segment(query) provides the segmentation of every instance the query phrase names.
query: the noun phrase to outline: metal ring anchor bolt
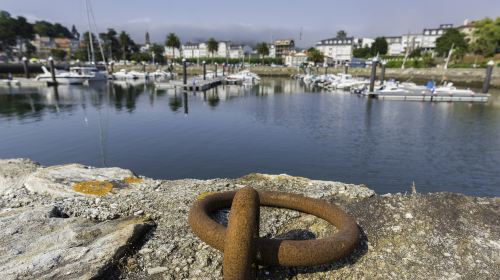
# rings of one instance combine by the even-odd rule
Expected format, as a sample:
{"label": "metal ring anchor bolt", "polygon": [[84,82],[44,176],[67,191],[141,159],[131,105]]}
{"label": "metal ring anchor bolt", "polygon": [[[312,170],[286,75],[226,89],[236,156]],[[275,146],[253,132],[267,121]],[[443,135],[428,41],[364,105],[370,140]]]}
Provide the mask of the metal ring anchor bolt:
{"label": "metal ring anchor bolt", "polygon": [[[322,200],[310,198],[301,195],[279,192],[257,191],[250,187],[245,187],[237,191],[225,192],[213,194],[195,202],[189,211],[189,223],[194,233],[206,243],[224,253],[223,271],[225,279],[249,279],[252,275],[252,263],[264,265],[299,266],[310,266],[330,263],[349,255],[357,246],[359,242],[359,230],[354,218],[335,205]],[[314,215],[325,220],[337,228],[339,232],[328,238],[309,240],[288,240],[259,238],[259,206],[267,206],[291,209]],[[231,207],[227,228],[210,218],[209,214],[219,209]]]}

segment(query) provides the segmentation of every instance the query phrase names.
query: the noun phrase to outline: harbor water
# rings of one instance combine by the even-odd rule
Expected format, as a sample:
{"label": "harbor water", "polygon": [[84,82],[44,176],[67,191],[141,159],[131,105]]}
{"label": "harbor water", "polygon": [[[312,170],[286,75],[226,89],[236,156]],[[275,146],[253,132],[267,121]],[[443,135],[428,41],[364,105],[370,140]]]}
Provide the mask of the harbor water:
{"label": "harbor water", "polygon": [[286,79],[264,79],[260,84],[251,86],[220,86],[205,92],[185,93],[179,90],[155,90],[152,84],[113,83],[88,86],[60,86],[56,88],[0,89],[0,158],[30,158],[44,165],[75,163],[96,166],[119,166],[149,177],[169,179],[186,178],[234,178],[255,172],[275,174],[283,173],[315,179],[339,181],[366,185],[380,194],[409,191],[414,181],[418,192],[454,192],[483,196],[500,196],[500,93],[493,91],[488,103],[391,101],[371,99],[346,92],[324,92],[306,87],[298,81]]}

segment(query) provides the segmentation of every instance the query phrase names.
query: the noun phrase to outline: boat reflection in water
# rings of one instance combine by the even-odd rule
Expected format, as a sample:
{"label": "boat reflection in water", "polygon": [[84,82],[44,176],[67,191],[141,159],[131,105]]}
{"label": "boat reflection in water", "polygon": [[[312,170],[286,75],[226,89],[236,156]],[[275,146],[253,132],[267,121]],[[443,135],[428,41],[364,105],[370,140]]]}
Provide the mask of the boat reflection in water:
{"label": "boat reflection in water", "polygon": [[279,174],[284,173],[312,178],[366,184],[380,193],[405,192],[414,180],[419,191],[450,191],[477,195],[500,196],[500,149],[500,94],[493,91],[487,104],[386,101],[367,98],[345,92],[330,92],[308,88],[298,81],[287,79],[263,79],[257,84],[243,86],[233,85],[222,85],[203,92],[184,92],[178,89],[156,90],[154,84],[135,81],[117,81],[84,85],[21,89],[4,89],[0,94],[0,158],[27,157],[46,165],[74,162],[95,166],[117,166],[130,169],[139,174],[156,178],[214,178],[237,177],[254,172]]}

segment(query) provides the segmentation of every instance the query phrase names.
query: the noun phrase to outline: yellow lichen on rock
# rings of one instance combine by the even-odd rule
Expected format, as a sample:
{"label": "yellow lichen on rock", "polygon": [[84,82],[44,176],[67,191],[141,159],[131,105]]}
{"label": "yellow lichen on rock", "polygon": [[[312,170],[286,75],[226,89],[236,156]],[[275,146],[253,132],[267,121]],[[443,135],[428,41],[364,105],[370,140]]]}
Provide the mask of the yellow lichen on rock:
{"label": "yellow lichen on rock", "polygon": [[88,181],[77,183],[73,186],[73,190],[80,193],[91,195],[96,195],[101,196],[105,195],[111,191],[113,187],[112,183],[111,183],[107,181],[99,181],[95,180],[97,181]]}
{"label": "yellow lichen on rock", "polygon": [[199,194],[197,198],[197,200],[202,200],[206,198],[208,196],[215,193],[216,192],[203,192]]}
{"label": "yellow lichen on rock", "polygon": [[123,180],[126,183],[131,184],[140,183],[144,181],[144,179],[137,177],[128,177]]}

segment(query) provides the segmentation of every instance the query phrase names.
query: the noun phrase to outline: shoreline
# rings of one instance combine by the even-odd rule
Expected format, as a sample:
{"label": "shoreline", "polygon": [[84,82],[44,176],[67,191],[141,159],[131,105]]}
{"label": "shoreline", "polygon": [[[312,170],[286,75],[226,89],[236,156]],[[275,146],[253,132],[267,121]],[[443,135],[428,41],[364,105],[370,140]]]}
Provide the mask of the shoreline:
{"label": "shoreline", "polygon": [[[388,79],[394,79],[402,81],[414,81],[422,84],[429,80],[433,80],[440,82],[444,75],[450,81],[459,86],[477,88],[481,88],[484,81],[486,69],[480,68],[448,68],[443,76],[444,70],[440,68],[411,68],[407,69],[391,68],[387,68],[384,76]],[[303,70],[293,67],[250,66],[249,70],[263,77],[289,77],[294,74],[302,74]],[[500,69],[496,66],[493,71],[490,87],[492,89],[500,89]],[[370,77],[371,68],[349,68],[348,72],[354,76]],[[114,72],[122,69],[142,71],[143,65],[114,65]],[[202,75],[203,69],[201,66],[193,65],[188,67],[187,71],[188,75]],[[10,65],[7,71],[12,71],[18,76],[22,76],[23,72],[22,65]],[[344,66],[334,68],[329,66],[328,70],[328,74],[344,73]],[[174,67],[175,74],[182,75],[182,68],[179,64]],[[151,65],[146,65],[146,72],[152,72],[158,68]],[[34,71],[36,65],[30,65],[31,76],[34,77],[36,73]],[[215,66],[207,64],[207,71],[213,71]],[[318,67],[317,74],[324,74],[324,68]],[[7,69],[2,69],[0,64],[0,73],[6,74]],[[380,66],[377,69],[377,78],[380,74]],[[163,66],[159,69],[166,70],[167,66]],[[221,72],[221,64],[217,69]]]}
{"label": "shoreline", "polygon": [[[193,202],[206,194],[251,186],[258,190],[271,190],[297,193],[335,203],[355,217],[361,230],[361,242],[355,252],[348,257],[332,264],[305,268],[259,267],[257,279],[320,279],[343,278],[425,279],[432,278],[496,279],[500,272],[495,269],[500,259],[500,197],[476,197],[450,193],[420,194],[412,190],[410,194],[377,194],[366,186],[280,175],[252,174],[236,179],[183,180],[158,180],[135,175],[132,171],[119,168],[96,168],[75,164],[43,167],[28,159],[0,160],[0,251],[7,255],[0,263],[0,275],[7,279],[19,277],[45,279],[71,276],[76,279],[96,277],[131,279],[162,277],[169,279],[220,279],[222,275],[222,253],[208,246],[193,234],[187,223],[187,215]],[[292,239],[324,238],[336,231],[321,219],[294,211],[261,207],[261,236]],[[90,194],[85,183],[97,180],[103,182],[98,193]],[[227,212],[223,211],[215,216],[227,217]]]}

